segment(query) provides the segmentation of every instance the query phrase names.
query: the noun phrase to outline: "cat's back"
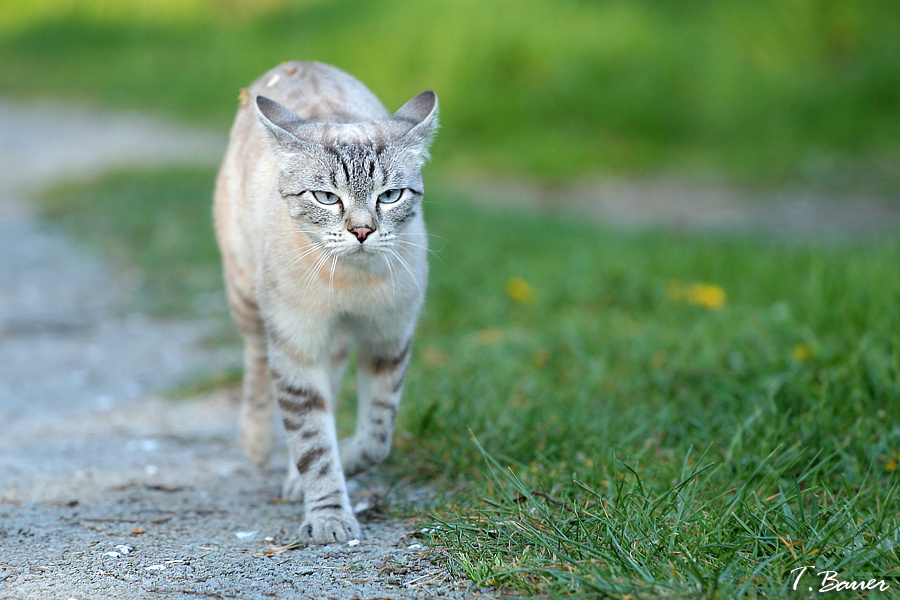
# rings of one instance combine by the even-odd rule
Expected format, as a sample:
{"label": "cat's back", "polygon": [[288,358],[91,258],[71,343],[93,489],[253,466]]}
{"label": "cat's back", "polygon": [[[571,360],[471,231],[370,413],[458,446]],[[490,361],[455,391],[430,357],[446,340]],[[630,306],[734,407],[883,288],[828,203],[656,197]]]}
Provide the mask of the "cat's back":
{"label": "cat's back", "polygon": [[248,99],[251,107],[256,96],[264,96],[289,108],[299,116],[309,121],[340,123],[374,121],[388,116],[388,112],[374,94],[354,77],[335,67],[318,62],[292,61],[273,68],[255,81],[248,89]]}

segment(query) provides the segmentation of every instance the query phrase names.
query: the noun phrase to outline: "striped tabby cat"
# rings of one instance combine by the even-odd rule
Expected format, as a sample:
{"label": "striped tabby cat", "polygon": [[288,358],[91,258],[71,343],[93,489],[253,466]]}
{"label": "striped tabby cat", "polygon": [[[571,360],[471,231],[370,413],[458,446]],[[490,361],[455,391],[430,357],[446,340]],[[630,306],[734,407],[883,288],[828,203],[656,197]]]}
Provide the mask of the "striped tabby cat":
{"label": "striped tabby cat", "polygon": [[[244,93],[216,185],[214,215],[231,313],[244,341],[244,374],[240,432],[243,449],[259,465],[266,461],[273,447],[275,400],[281,410],[291,458],[282,496],[294,500],[305,499],[305,517],[299,531],[306,542],[327,543],[356,539],[361,533],[349,503],[345,479],[382,461],[388,455],[415,326],[427,282],[426,236],[422,213],[423,184],[421,170],[438,123],[436,94],[423,91],[391,116],[366,87],[346,73],[321,63],[291,62],[267,72]],[[338,443],[333,413],[351,342],[357,354],[358,416],[355,435]]]}

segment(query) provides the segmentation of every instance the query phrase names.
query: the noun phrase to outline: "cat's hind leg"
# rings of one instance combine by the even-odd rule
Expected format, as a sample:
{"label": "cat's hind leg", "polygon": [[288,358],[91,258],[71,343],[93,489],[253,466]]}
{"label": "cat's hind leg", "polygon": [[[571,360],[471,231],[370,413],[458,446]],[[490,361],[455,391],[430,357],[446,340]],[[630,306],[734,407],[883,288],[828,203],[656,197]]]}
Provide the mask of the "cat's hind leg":
{"label": "cat's hind leg", "polygon": [[245,348],[243,388],[240,415],[240,438],[242,447],[249,458],[255,463],[260,466],[266,463],[273,449],[275,439],[274,404],[271,392],[271,378],[266,359],[265,346],[261,337],[248,340],[245,336]]}
{"label": "cat's hind leg", "polygon": [[240,414],[240,439],[242,447],[249,458],[258,465],[263,465],[268,459],[273,449],[275,437],[274,420],[274,407],[263,327],[257,303],[246,293],[226,279],[226,287],[231,314],[244,341],[244,368]]}
{"label": "cat's hind leg", "polygon": [[340,393],[341,384],[348,361],[349,353],[350,340],[348,335],[342,333],[337,335],[332,347],[331,355],[330,359],[331,363],[331,378],[332,404],[331,408],[334,415],[337,410],[337,404]]}

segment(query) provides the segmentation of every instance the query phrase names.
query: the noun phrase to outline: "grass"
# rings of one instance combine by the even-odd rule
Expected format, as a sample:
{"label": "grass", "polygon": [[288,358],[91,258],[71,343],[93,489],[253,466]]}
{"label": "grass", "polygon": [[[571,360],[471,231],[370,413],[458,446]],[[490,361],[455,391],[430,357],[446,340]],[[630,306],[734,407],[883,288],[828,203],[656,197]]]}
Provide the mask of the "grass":
{"label": "grass", "polygon": [[[814,572],[834,569],[845,581],[899,576],[900,506],[900,279],[895,275],[900,236],[828,245],[811,242],[610,231],[556,216],[500,212],[444,190],[431,190],[426,208],[430,231],[438,236],[426,311],[420,325],[392,457],[386,466],[392,476],[436,481],[454,494],[431,514],[432,541],[453,571],[480,583],[523,594],[560,597],[787,598],[822,584],[819,575],[807,574],[795,593],[790,570],[815,564]],[[211,170],[121,172],[94,182],[59,187],[43,200],[49,213],[80,228],[91,242],[112,246],[123,267],[145,272],[149,292],[165,301],[172,293],[189,299],[183,306],[206,310],[220,291],[217,259],[207,219]]]}
{"label": "grass", "polygon": [[393,109],[423,89],[435,88],[441,98],[444,127],[435,151],[435,164],[454,172],[503,172],[563,180],[586,173],[675,174],[691,177],[721,176],[753,184],[798,181],[830,186],[889,185],[900,183],[900,61],[900,13],[894,0],[829,0],[824,2],[765,0],[671,2],[644,0],[575,1],[541,0],[522,5],[517,0],[414,2],[403,0],[363,0],[171,1],[41,0],[0,5],[0,95],[21,97],[52,96],[163,113],[225,129],[233,114],[238,90],[276,64],[292,58],[316,59],[336,64],[361,78]]}
{"label": "grass", "polygon": [[127,277],[139,283],[146,294],[135,294],[149,303],[141,308],[163,313],[209,313],[226,315],[225,299],[219,293],[222,286],[221,273],[214,270],[220,258],[213,239],[211,202],[215,173],[207,169],[175,167],[160,171],[123,171],[112,173],[100,181],[66,181],[42,193],[41,204],[44,216],[65,224],[82,241],[92,241],[100,235],[103,253],[127,268]]}

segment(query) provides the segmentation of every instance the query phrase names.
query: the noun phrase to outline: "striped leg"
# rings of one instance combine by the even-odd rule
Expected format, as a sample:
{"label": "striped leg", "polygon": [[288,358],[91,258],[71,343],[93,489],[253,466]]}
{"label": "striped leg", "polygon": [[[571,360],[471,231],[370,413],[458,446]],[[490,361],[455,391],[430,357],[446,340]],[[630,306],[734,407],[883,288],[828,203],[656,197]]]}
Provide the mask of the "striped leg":
{"label": "striped leg", "polygon": [[270,352],[273,356],[275,365],[272,371],[272,381],[274,394],[282,411],[292,465],[285,483],[285,497],[292,498],[302,495],[305,501],[305,517],[299,533],[307,542],[326,543],[345,541],[359,537],[360,529],[351,509],[338,452],[335,424],[332,412],[331,388],[332,373],[327,360],[324,364],[304,364],[298,354],[278,348],[285,343],[270,336]]}
{"label": "striped leg", "polygon": [[243,449],[249,458],[258,465],[264,464],[270,456],[274,443],[275,436],[274,423],[274,410],[262,323],[256,302],[226,278],[226,287],[231,314],[236,325],[244,340],[244,368],[242,398],[240,413],[240,438]]}
{"label": "striped leg", "polygon": [[317,543],[338,542],[360,537],[359,528],[351,509],[338,454],[334,419],[329,409],[329,401],[326,396],[329,386],[327,369],[307,369],[299,377],[287,378],[279,374],[273,374],[275,393],[282,411],[292,461],[296,470],[292,470],[284,487],[293,490],[301,489],[305,500],[305,518],[300,530],[301,536],[307,541]]}
{"label": "striped leg", "polygon": [[384,460],[390,452],[394,422],[402,391],[409,359],[411,339],[403,343],[376,350],[361,348],[358,369],[358,414],[355,434],[340,443],[341,462],[348,477],[366,470]]}
{"label": "striped leg", "polygon": [[[348,359],[348,340],[346,336],[340,335],[335,341],[331,354],[330,383],[330,393],[327,398],[329,411],[332,415],[335,413],[337,400],[339,394],[341,381]],[[296,457],[292,457],[288,464],[288,474],[283,485],[281,497],[286,500],[297,502],[303,499],[303,480],[297,466]],[[284,340],[278,340],[279,345],[284,345]]]}

